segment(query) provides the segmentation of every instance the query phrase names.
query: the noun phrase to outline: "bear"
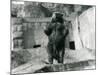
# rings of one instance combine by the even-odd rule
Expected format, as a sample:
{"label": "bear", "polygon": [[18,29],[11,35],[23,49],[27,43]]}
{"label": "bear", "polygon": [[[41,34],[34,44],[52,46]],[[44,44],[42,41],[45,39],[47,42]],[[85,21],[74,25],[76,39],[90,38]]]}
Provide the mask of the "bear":
{"label": "bear", "polygon": [[64,61],[65,47],[66,36],[67,36],[69,32],[68,33],[68,29],[64,24],[63,14],[58,12],[57,12],[53,14],[50,24],[47,25],[44,31],[44,32],[48,37],[48,41],[49,39],[47,46],[48,60],[50,64],[53,64],[53,59],[56,59],[58,63],[63,63]]}

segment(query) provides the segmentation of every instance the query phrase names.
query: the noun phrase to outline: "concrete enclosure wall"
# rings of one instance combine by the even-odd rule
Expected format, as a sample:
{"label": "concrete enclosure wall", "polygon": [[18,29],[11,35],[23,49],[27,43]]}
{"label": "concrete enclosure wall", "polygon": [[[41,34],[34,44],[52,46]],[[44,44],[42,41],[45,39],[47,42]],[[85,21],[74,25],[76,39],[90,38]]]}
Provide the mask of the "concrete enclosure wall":
{"label": "concrete enclosure wall", "polygon": [[87,48],[91,49],[95,49],[95,7],[91,7],[93,8],[90,8],[82,13],[80,16],[76,16],[75,20],[72,21],[73,31],[73,35],[75,43],[75,45],[76,49]]}
{"label": "concrete enclosure wall", "polygon": [[[75,45],[75,49],[87,48],[91,49],[95,49],[95,7],[91,8],[89,8],[89,9],[85,11],[79,16],[75,14],[73,19],[73,16],[72,19],[71,23],[73,23],[68,26],[69,32],[68,38],[67,36],[66,39],[66,48],[69,48],[69,43],[70,41],[74,41]],[[39,44],[43,46],[44,47],[46,46],[48,41],[48,37],[44,34],[44,29],[43,31],[44,26],[45,26],[50,22],[43,22],[45,21],[39,22],[28,22],[24,23],[21,18],[13,18],[12,21],[12,28],[13,36],[12,40],[14,40],[13,43],[14,43],[14,47],[21,48],[33,48],[33,45],[35,45]]]}
{"label": "concrete enclosure wall", "polygon": [[46,35],[45,35],[43,30],[43,26],[47,24],[48,23],[25,23],[27,28],[27,29],[24,33],[24,37],[23,35],[24,39],[24,47],[27,48],[33,48],[33,45],[37,45],[46,46],[47,44],[48,39]]}
{"label": "concrete enclosure wall", "polygon": [[[41,45],[42,47],[46,47],[48,42],[48,38],[46,34],[44,32],[44,27],[48,24],[50,23],[47,22],[35,22],[31,23],[24,23],[26,24],[22,25],[26,27],[26,29],[23,33],[25,34],[23,35],[24,41],[24,48],[33,48],[33,45]],[[66,46],[68,49],[69,45],[68,47],[69,40],[67,36],[66,41]]]}
{"label": "concrete enclosure wall", "polygon": [[92,8],[91,8],[86,11],[81,15],[79,17],[80,33],[80,35],[83,42],[84,47],[91,49],[95,49],[95,7],[94,7]]}

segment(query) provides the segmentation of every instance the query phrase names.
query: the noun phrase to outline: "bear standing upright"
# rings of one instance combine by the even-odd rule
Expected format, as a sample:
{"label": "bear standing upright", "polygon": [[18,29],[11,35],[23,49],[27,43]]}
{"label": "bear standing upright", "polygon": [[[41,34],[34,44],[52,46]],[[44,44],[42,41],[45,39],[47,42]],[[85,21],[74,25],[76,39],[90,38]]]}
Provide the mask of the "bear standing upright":
{"label": "bear standing upright", "polygon": [[55,59],[59,62],[57,63],[63,63],[64,59],[65,47],[65,41],[66,37],[68,34],[68,30],[64,24],[63,14],[59,13],[60,12],[55,12],[52,17],[52,19],[50,23],[46,28],[44,31],[45,33],[48,37],[49,41],[47,46],[48,58],[50,64],[53,64],[53,59]]}

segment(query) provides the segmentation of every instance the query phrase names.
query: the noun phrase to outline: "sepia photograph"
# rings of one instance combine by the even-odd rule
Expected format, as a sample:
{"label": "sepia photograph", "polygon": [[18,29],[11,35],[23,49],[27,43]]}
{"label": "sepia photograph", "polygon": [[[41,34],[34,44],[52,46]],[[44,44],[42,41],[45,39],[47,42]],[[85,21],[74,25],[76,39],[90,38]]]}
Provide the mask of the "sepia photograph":
{"label": "sepia photograph", "polygon": [[11,22],[10,26],[11,28],[10,33],[11,31],[11,41],[10,39],[11,45],[11,62],[10,66],[11,71],[11,75],[17,75],[32,74],[41,73],[60,72],[76,71],[91,70],[95,70],[96,68],[96,6],[94,5],[70,4],[64,3],[66,4],[61,3],[41,2],[32,1],[16,0],[11,0],[11,11],[10,16]]}

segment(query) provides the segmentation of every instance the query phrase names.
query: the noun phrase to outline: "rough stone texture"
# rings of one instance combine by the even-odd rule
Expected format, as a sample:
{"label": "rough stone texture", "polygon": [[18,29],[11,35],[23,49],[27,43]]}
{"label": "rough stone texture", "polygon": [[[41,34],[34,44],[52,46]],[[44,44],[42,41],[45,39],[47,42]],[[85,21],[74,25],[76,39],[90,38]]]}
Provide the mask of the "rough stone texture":
{"label": "rough stone texture", "polygon": [[31,57],[31,54],[26,50],[20,49],[16,49],[18,50],[14,49],[16,50],[11,51],[11,59],[12,63],[11,61],[11,67],[12,69],[17,67],[21,65],[26,63],[26,62],[30,61]]}
{"label": "rough stone texture", "polygon": [[94,67],[95,61],[93,60],[89,60],[85,61],[82,61],[73,63],[65,64],[60,64],[52,65],[48,65],[39,70],[38,70],[33,73],[37,73],[50,72],[59,72],[63,71],[61,72],[67,71],[71,71],[82,70],[91,69],[95,69],[95,65]]}
{"label": "rough stone texture", "polygon": [[11,39],[12,45],[12,50],[15,48],[23,48],[23,29],[22,18],[12,18],[11,22],[12,26],[11,24],[12,29],[11,27],[11,34],[12,32],[11,37],[12,35]]}
{"label": "rough stone texture", "polygon": [[72,21],[72,25],[73,29],[72,28],[73,33],[73,37],[75,42],[75,45],[76,49],[87,48],[92,49],[90,50],[95,50],[95,7],[91,7],[93,8],[89,8],[89,9],[85,11],[79,16],[76,15],[75,19]]}
{"label": "rough stone texture", "polygon": [[[22,24],[23,20],[22,18],[13,18],[11,23],[13,28],[12,32],[14,37],[12,37],[12,41],[15,37],[16,38],[15,42],[17,43],[17,48],[24,48],[20,45],[22,45],[22,41],[24,41],[24,42],[23,46],[27,48],[31,48],[26,50],[27,49],[21,50],[23,49],[17,50],[14,49],[14,51],[16,52],[12,53],[12,65],[14,69],[12,69],[12,73],[31,73],[36,72],[34,73],[42,72],[46,72],[63,71],[76,70],[91,69],[95,69],[95,9],[93,8],[91,8],[82,13],[78,18],[78,15],[76,13],[72,13],[71,11],[71,14],[66,11],[70,9],[67,9],[65,6],[64,11],[67,14],[65,15],[70,17],[68,18],[64,18],[67,20],[69,20],[69,18],[72,22],[72,28],[68,29],[71,31],[69,37],[70,39],[65,38],[68,40],[75,41],[75,46],[76,50],[71,50],[67,48],[66,49],[64,60],[64,64],[57,64],[55,60],[54,63],[54,65],[48,65],[47,54],[45,45],[46,47],[48,40],[46,36],[43,31],[43,26],[47,24],[47,21],[50,22],[50,18],[44,18],[43,20],[44,15],[42,15],[41,14],[42,18],[37,18],[37,16],[41,17],[39,16],[41,15],[34,16],[34,14],[37,14],[37,12],[33,11],[34,9],[34,7],[33,6],[33,10],[29,9],[30,11],[28,11],[26,16],[30,17],[28,19],[24,18],[24,22],[27,22],[24,24]],[[40,44],[43,46],[39,48],[32,48],[34,44]],[[23,14],[21,15],[25,16],[23,9],[21,10],[17,16]],[[82,7],[78,6],[79,8],[75,10],[77,11],[82,9],[80,8]],[[33,17],[36,17],[34,20],[34,18],[30,18],[32,13]],[[22,35],[24,38],[18,38],[16,37],[21,37]],[[36,11],[40,11],[39,10],[38,7]],[[20,34],[24,32],[24,35],[22,34]],[[39,15],[40,12],[38,13]],[[61,8],[63,8],[62,6]],[[31,10],[32,12],[30,12]],[[79,29],[80,27],[80,31]],[[21,32],[22,30],[23,32]],[[59,8],[59,5],[58,6]],[[42,22],[39,22],[40,21]],[[40,23],[37,23],[38,22]],[[70,38],[71,37],[73,38]]]}
{"label": "rough stone texture", "polygon": [[35,29],[34,31],[35,27],[34,29],[34,22],[33,24],[31,23],[27,23],[23,25],[24,27],[24,29],[23,34],[24,32],[23,36],[24,46],[25,49],[30,48],[34,47],[32,46],[35,45],[36,42],[35,41],[34,35],[35,37],[34,33]]}
{"label": "rough stone texture", "polygon": [[25,64],[22,65],[12,70],[12,73],[16,74],[17,73],[30,73],[37,72],[35,73],[40,72],[50,72],[59,71],[63,71],[78,70],[91,69],[95,69],[95,55],[91,54],[93,53],[91,52],[87,49],[78,50],[74,50],[66,49],[64,60],[64,64],[57,64],[55,60],[54,65],[48,65],[47,56],[48,56],[46,50],[46,48],[37,48],[35,49],[30,49],[26,50],[30,53],[31,53],[32,57],[31,55],[31,60]]}
{"label": "rough stone texture", "polygon": [[[75,49],[80,49],[85,47],[86,48],[95,49],[95,11],[94,7],[92,8],[90,8],[84,12],[78,17],[78,15],[74,13],[69,17],[72,18],[73,18],[72,23],[72,27],[69,26],[69,28],[70,34],[69,32],[69,37],[66,38],[66,44],[67,46],[65,47],[69,48],[69,41],[74,41],[75,43]],[[46,45],[48,41],[46,36],[43,31],[43,26],[47,25],[47,22],[43,22],[45,21],[42,19],[36,19],[36,23],[35,20],[33,19],[32,21],[31,17],[29,20],[28,17],[26,22],[29,21],[27,22],[31,22],[33,21],[33,23],[26,23],[26,25],[24,24],[23,26],[19,25],[17,25],[17,23],[14,27],[15,34],[14,35],[15,37],[19,35],[21,36],[23,36],[19,34],[22,32],[20,32],[16,34],[17,31],[21,31],[22,28],[24,31],[24,48],[32,48],[34,44],[35,45],[38,44],[42,45]],[[16,19],[14,19],[12,20],[16,23],[17,22],[19,24],[22,22],[22,19],[20,18]],[[42,21],[38,23],[37,22],[40,20]],[[92,18],[91,16],[92,14]],[[25,19],[26,21],[26,18]]]}
{"label": "rough stone texture", "polygon": [[[16,3],[12,1],[11,4],[12,4],[11,9],[11,16],[14,17],[24,17],[24,13],[25,15],[24,10],[24,1],[23,4],[17,4],[19,3],[14,4]],[[21,2],[19,0],[16,2]]]}
{"label": "rough stone texture", "polygon": [[94,7],[92,8],[91,8],[86,11],[79,16],[79,20],[80,30],[80,34],[84,47],[92,49],[95,49],[95,7]]}
{"label": "rough stone texture", "polygon": [[72,28],[73,34],[73,38],[75,42],[75,49],[79,49],[83,48],[83,47],[79,33],[78,26],[78,24],[77,15],[74,20],[72,22]]}
{"label": "rough stone texture", "polygon": [[26,23],[26,27],[24,23],[23,27],[24,25],[26,28],[24,32],[23,39],[24,37],[24,48],[33,48],[34,45],[38,45],[38,44],[45,47],[47,44],[47,40],[48,40],[46,35],[44,33],[43,26],[48,23],[43,22],[41,23],[35,23],[37,22],[33,23]]}

